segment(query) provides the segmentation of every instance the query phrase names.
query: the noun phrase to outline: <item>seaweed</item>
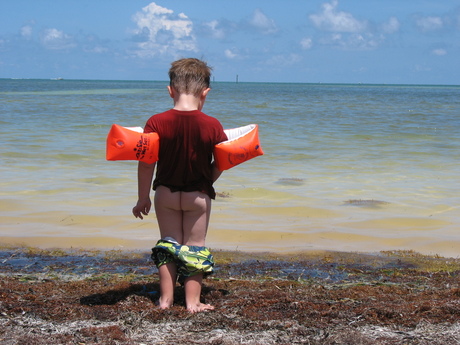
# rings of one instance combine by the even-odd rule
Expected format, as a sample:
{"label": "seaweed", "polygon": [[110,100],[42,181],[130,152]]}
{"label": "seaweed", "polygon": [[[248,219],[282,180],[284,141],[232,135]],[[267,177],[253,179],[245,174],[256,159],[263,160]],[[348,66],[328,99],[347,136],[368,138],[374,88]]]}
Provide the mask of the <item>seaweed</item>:
{"label": "seaweed", "polygon": [[175,305],[164,312],[156,306],[159,286],[156,271],[148,261],[148,253],[115,251],[108,252],[84,250],[60,251],[19,248],[8,248],[0,251],[0,275],[0,343],[6,344],[229,344],[458,344],[460,337],[460,259],[423,255],[410,251],[389,251],[375,254],[332,252],[306,252],[283,255],[272,253],[254,253],[215,251],[217,266],[216,273],[204,282],[202,293],[203,302],[210,303],[217,308],[211,312],[190,315],[184,308],[184,293],[181,286],[177,286]]}

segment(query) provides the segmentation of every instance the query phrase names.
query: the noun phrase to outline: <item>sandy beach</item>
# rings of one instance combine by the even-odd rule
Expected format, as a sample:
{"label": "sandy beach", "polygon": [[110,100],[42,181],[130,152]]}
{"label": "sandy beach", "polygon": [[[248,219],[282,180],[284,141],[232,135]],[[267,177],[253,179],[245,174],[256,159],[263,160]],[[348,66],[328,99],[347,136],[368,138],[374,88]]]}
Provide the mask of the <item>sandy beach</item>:
{"label": "sandy beach", "polygon": [[315,251],[292,254],[216,251],[216,273],[204,282],[202,300],[216,307],[215,311],[192,315],[185,311],[182,287],[177,286],[175,306],[165,312],[155,306],[158,295],[158,279],[148,253],[141,251],[65,249],[56,248],[47,250],[30,247],[17,247],[5,245],[0,249],[0,273],[2,277],[0,284],[0,344],[22,344],[222,344],[226,345],[247,344],[434,344],[460,344],[460,259],[426,256],[410,251],[394,251],[375,254],[362,254],[326,251]]}

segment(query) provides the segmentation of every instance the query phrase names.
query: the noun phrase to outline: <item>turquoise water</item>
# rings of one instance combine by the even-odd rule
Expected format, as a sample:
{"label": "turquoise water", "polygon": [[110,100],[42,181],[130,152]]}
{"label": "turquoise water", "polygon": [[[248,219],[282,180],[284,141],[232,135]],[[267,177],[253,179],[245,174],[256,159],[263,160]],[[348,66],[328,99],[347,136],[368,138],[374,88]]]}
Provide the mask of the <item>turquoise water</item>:
{"label": "turquoise water", "polygon": [[[252,83],[213,83],[204,111],[220,120],[226,129],[253,123],[259,124],[261,144],[266,154],[225,172],[215,186],[220,196],[214,203],[208,242],[213,248],[280,251],[312,249],[367,251],[407,249],[453,256],[460,255],[460,86],[285,84]],[[64,238],[69,244],[78,245],[85,238],[85,245],[102,246],[114,238],[121,241],[138,240],[140,246],[153,243],[158,235],[154,215],[144,222],[132,218],[130,211],[136,200],[136,162],[109,162],[105,160],[105,138],[112,123],[128,126],[143,126],[149,115],[169,109],[173,105],[166,91],[167,82],[48,80],[0,80],[0,207],[0,238],[28,238],[51,243]]]}

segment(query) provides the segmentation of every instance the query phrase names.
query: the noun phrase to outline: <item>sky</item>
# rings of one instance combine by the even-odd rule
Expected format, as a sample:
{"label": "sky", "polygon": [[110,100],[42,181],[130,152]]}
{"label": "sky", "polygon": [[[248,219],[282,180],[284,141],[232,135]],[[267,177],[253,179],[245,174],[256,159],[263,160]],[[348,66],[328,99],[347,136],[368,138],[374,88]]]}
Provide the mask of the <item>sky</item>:
{"label": "sky", "polygon": [[206,60],[213,68],[214,81],[235,81],[237,75],[240,82],[360,83],[389,84],[460,84],[460,0],[210,0],[159,0],[155,1],[129,0],[2,0],[0,6],[0,78],[46,78],[124,80],[167,80],[167,71],[172,61],[185,57],[196,57]]}

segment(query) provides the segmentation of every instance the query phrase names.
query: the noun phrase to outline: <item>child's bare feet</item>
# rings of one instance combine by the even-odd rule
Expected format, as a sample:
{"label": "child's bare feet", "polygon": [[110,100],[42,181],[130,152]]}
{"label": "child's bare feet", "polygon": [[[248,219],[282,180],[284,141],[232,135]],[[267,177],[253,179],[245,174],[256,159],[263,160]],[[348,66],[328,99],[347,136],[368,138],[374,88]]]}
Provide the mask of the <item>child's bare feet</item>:
{"label": "child's bare feet", "polygon": [[158,304],[161,309],[168,309],[173,305],[173,301],[170,301],[172,300],[166,298],[164,300],[160,297],[158,301]]}
{"label": "child's bare feet", "polygon": [[184,283],[186,300],[186,304],[187,310],[191,313],[203,312],[204,311],[214,310],[214,306],[208,304],[204,304],[200,302],[200,296],[201,292],[203,275],[199,274],[187,278]]}
{"label": "child's bare feet", "polygon": [[198,303],[196,304],[187,305],[187,310],[191,313],[203,312],[205,311],[214,310],[214,306],[213,306],[209,304]]}

